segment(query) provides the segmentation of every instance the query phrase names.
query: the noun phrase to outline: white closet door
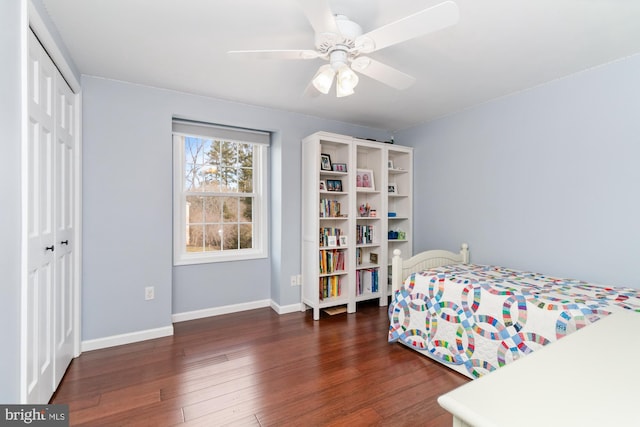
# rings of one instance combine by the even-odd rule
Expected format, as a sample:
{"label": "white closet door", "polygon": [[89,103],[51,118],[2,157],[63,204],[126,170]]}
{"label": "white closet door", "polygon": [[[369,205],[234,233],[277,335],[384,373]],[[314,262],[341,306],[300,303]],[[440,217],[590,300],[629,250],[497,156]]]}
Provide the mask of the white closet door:
{"label": "white closet door", "polygon": [[78,139],[76,134],[76,98],[43,48],[33,34],[29,31],[28,80],[28,133],[26,146],[24,151],[26,172],[25,205],[26,221],[26,281],[22,303],[22,356],[24,365],[22,371],[23,403],[48,403],[73,356],[73,351],[75,307],[73,303],[75,284],[73,243],[75,218],[75,149]]}
{"label": "white closet door", "polygon": [[55,129],[54,116],[54,84],[56,69],[36,39],[30,34],[28,65],[28,143],[26,149],[27,183],[27,282],[23,302],[23,348],[27,366],[25,382],[27,403],[42,403],[53,391],[54,376],[53,355],[53,322],[54,252],[55,248],[54,233],[54,133]]}
{"label": "white closet door", "polygon": [[75,285],[74,280],[75,240],[75,216],[74,203],[75,175],[76,118],[76,97],[58,72],[56,78],[56,94],[55,135],[56,139],[55,150],[55,165],[54,169],[55,181],[55,271],[54,294],[54,364],[55,370],[53,387],[57,387],[73,357],[74,347],[74,295]]}

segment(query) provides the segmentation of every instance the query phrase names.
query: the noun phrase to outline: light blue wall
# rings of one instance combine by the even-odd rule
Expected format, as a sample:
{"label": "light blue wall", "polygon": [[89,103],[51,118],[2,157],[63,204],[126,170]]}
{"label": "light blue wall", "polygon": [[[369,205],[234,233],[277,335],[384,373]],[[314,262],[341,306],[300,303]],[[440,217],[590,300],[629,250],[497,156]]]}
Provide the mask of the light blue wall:
{"label": "light blue wall", "polygon": [[457,249],[462,241],[470,243],[472,262],[498,264],[601,283],[640,288],[640,277],[637,272],[640,236],[640,54],[632,57],[570,76],[424,125],[396,133],[398,143],[415,146],[415,251],[431,248]]}
{"label": "light blue wall", "polygon": [[19,403],[20,341],[20,306],[21,250],[21,171],[20,167],[21,137],[21,35],[23,31],[23,3],[16,1],[0,1],[0,55],[2,62],[0,69],[0,128],[2,135],[0,142],[0,243],[0,320],[0,340],[2,347],[0,351],[0,403]]}
{"label": "light blue wall", "polygon": [[[300,215],[301,139],[308,134],[323,130],[371,138],[388,139],[390,134],[381,131],[279,111],[99,78],[83,76],[83,276],[83,341],[171,325],[171,314],[270,299],[282,306],[300,303],[300,287],[290,287],[289,276],[300,273]],[[228,125],[272,131],[274,136],[270,152],[271,174],[271,250],[270,259],[172,267],[172,179],[171,120],[173,115]],[[156,286],[156,299],[144,302],[144,286]]]}

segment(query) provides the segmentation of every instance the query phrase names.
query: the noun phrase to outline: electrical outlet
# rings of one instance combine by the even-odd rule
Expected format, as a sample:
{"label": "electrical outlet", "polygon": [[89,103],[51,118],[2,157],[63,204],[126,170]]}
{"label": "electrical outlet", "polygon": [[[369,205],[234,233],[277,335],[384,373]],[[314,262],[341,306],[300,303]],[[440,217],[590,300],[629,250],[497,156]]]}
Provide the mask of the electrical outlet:
{"label": "electrical outlet", "polygon": [[302,275],[300,274],[298,275],[297,275],[296,279],[296,283],[298,286],[302,285]]}
{"label": "electrical outlet", "polygon": [[147,286],[149,287],[145,287],[145,300],[153,300],[155,296],[155,290],[154,286]]}

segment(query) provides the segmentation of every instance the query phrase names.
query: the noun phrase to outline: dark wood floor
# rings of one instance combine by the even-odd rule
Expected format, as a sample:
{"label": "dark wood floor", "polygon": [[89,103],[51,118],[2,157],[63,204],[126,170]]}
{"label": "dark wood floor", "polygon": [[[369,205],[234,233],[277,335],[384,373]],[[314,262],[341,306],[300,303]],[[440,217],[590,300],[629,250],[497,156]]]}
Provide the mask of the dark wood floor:
{"label": "dark wood floor", "polygon": [[220,426],[339,426],[451,426],[452,417],[437,404],[437,396],[469,381],[464,377],[401,345],[387,343],[388,322],[386,308],[364,303],[355,314],[323,315],[319,321],[313,321],[311,312],[280,315],[267,308],[174,324],[174,336],[84,353],[73,361],[51,403],[69,403],[71,425],[104,426],[120,425],[149,426]]}

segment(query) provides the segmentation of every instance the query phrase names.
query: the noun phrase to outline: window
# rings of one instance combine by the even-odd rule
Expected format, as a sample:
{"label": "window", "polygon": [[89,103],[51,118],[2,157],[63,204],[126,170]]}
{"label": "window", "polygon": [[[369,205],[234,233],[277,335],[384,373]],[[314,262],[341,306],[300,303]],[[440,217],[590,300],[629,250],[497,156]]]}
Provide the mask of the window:
{"label": "window", "polygon": [[174,264],[178,265],[259,258],[267,257],[267,155],[269,133],[216,126],[202,123],[173,119],[174,160]]}

